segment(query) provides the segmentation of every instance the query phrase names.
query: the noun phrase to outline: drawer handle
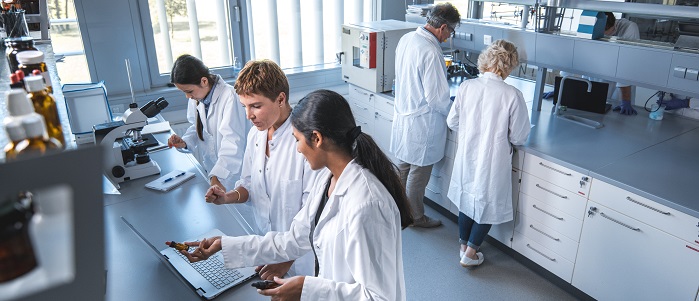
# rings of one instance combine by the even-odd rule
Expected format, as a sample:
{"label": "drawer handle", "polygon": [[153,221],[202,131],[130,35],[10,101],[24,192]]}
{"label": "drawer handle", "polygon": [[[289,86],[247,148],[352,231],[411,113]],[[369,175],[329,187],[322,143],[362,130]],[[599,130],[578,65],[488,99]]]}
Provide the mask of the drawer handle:
{"label": "drawer handle", "polygon": [[693,247],[689,245],[686,245],[686,247],[697,252],[699,252],[699,249]]}
{"label": "drawer handle", "polygon": [[354,89],[356,92],[366,96],[367,94],[368,96],[368,93],[361,91],[357,89]]}
{"label": "drawer handle", "polygon": [[532,205],[533,207],[534,208],[552,217],[553,217],[558,220],[563,220],[563,218],[557,216],[540,208],[535,205]]}
{"label": "drawer handle", "polygon": [[391,106],[395,106],[394,105],[392,102],[386,101],[386,105],[387,104]]}
{"label": "drawer handle", "polygon": [[662,214],[670,216],[672,214],[669,212],[662,211],[658,209],[640,202],[635,200],[630,197],[627,196],[626,199],[636,204],[644,207]]}
{"label": "drawer handle", "polygon": [[625,227],[634,231],[640,232],[641,231],[640,228],[635,228],[627,224],[613,218],[608,216],[602,212],[600,215],[605,218],[609,219],[609,220],[614,222]]}
{"label": "drawer handle", "polygon": [[426,187],[426,189],[436,194],[442,194],[439,192],[437,192],[433,190],[428,187]]}
{"label": "drawer handle", "polygon": [[543,187],[538,184],[536,184],[536,188],[537,187],[543,190],[559,197],[565,199],[569,198],[568,197],[564,195],[559,194],[553,191]]}
{"label": "drawer handle", "polygon": [[382,115],[377,112],[375,112],[375,117],[383,119],[390,122],[393,122],[393,120],[382,116]]}
{"label": "drawer handle", "polygon": [[529,244],[526,245],[526,246],[537,253],[549,260],[554,262],[557,260],[554,258],[552,258],[548,256],[542,252],[534,248]]}
{"label": "drawer handle", "polygon": [[548,234],[541,230],[536,228],[531,224],[530,223],[530,228],[531,228],[536,231],[549,238],[555,241],[560,241],[560,239],[558,238],[553,237],[552,235]]}
{"label": "drawer handle", "polygon": [[550,166],[546,165],[542,162],[541,162],[538,164],[544,167],[567,176],[572,176],[572,174],[571,173],[567,173],[563,171],[557,169]]}
{"label": "drawer handle", "polygon": [[363,110],[368,110],[368,108],[364,107],[361,106],[353,103],[353,105]]}

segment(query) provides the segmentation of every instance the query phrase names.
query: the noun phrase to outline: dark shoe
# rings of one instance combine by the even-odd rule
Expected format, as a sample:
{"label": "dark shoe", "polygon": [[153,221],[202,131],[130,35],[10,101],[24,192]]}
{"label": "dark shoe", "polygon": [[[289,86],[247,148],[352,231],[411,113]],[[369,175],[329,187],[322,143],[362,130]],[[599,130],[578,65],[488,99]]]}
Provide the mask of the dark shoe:
{"label": "dark shoe", "polygon": [[442,223],[440,220],[431,218],[426,215],[423,215],[422,217],[414,221],[414,223],[410,226],[415,227],[428,228],[432,228],[440,226]]}
{"label": "dark shoe", "polygon": [[554,91],[551,91],[543,93],[542,98],[545,99],[549,99],[553,97]]}

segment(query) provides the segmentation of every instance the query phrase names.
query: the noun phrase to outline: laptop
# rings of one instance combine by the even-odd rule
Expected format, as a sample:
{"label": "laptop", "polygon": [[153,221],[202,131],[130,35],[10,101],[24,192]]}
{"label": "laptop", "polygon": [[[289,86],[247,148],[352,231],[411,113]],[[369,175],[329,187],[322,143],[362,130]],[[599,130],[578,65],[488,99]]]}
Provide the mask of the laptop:
{"label": "laptop", "polygon": [[[612,105],[606,102],[609,85],[608,83],[592,81],[592,85],[591,92],[587,92],[588,86],[586,82],[571,78],[567,78],[565,82],[563,94],[563,100],[562,105],[569,107],[567,108],[596,113],[604,114],[610,110]],[[554,104],[558,101],[560,81],[563,78],[558,76],[555,79],[554,94],[553,98]]]}
{"label": "laptop", "polygon": [[[224,260],[221,252],[217,252],[215,255],[204,261],[190,263],[188,259],[178,251],[173,248],[166,248],[162,250],[157,249],[122,216],[121,218],[126,225],[145,243],[153,250],[160,260],[166,264],[169,268],[173,272],[190,285],[200,297],[210,300],[216,297],[226,290],[237,285],[238,285],[258,276],[253,267],[234,269],[226,269],[223,264]],[[224,235],[219,229],[213,229],[199,237],[205,237],[222,236]],[[195,241],[199,239],[195,238],[186,241]],[[190,252],[196,248],[190,247]]]}

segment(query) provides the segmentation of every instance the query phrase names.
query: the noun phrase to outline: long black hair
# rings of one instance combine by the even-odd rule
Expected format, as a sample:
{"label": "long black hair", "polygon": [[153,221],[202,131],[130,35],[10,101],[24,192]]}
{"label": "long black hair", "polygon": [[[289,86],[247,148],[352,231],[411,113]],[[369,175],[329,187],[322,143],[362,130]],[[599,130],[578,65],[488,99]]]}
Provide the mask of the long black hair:
{"label": "long black hair", "polygon": [[[208,77],[209,88],[212,88],[216,82],[217,76],[210,73],[208,68],[202,61],[195,57],[187,54],[179,56],[173,65],[170,78],[171,83],[176,84],[200,85],[202,77]],[[197,112],[196,117],[197,122],[196,126],[197,134],[200,140],[204,142],[203,133],[203,124],[199,114]],[[200,103],[197,99],[197,105]]]}
{"label": "long black hair", "polygon": [[397,168],[380,149],[371,136],[361,132],[360,128],[356,124],[348,102],[338,93],[328,90],[316,90],[303,98],[294,108],[291,115],[291,121],[293,126],[306,137],[307,143],[311,143],[312,132],[317,131],[326,139],[330,140],[340,149],[351,155],[359,165],[373,173],[386,188],[393,198],[399,210],[402,229],[413,223],[413,219],[406,193],[400,181]]}

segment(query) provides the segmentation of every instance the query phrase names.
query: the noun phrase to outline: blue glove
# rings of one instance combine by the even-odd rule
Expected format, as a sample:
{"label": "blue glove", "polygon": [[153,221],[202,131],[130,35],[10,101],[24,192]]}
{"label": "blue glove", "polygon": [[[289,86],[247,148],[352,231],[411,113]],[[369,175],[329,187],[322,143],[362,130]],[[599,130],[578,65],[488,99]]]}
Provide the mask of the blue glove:
{"label": "blue glove", "polygon": [[665,105],[665,109],[668,110],[673,110],[681,108],[688,108],[689,106],[689,100],[687,99],[683,99],[677,98],[673,95],[671,93],[671,98],[670,100],[662,101],[661,105]]}
{"label": "blue glove", "polygon": [[636,115],[637,111],[632,107],[630,100],[622,100],[620,105],[616,106],[613,110],[614,111],[618,111],[623,115]]}
{"label": "blue glove", "polygon": [[450,99],[452,102],[455,100],[455,96],[451,96]]}

